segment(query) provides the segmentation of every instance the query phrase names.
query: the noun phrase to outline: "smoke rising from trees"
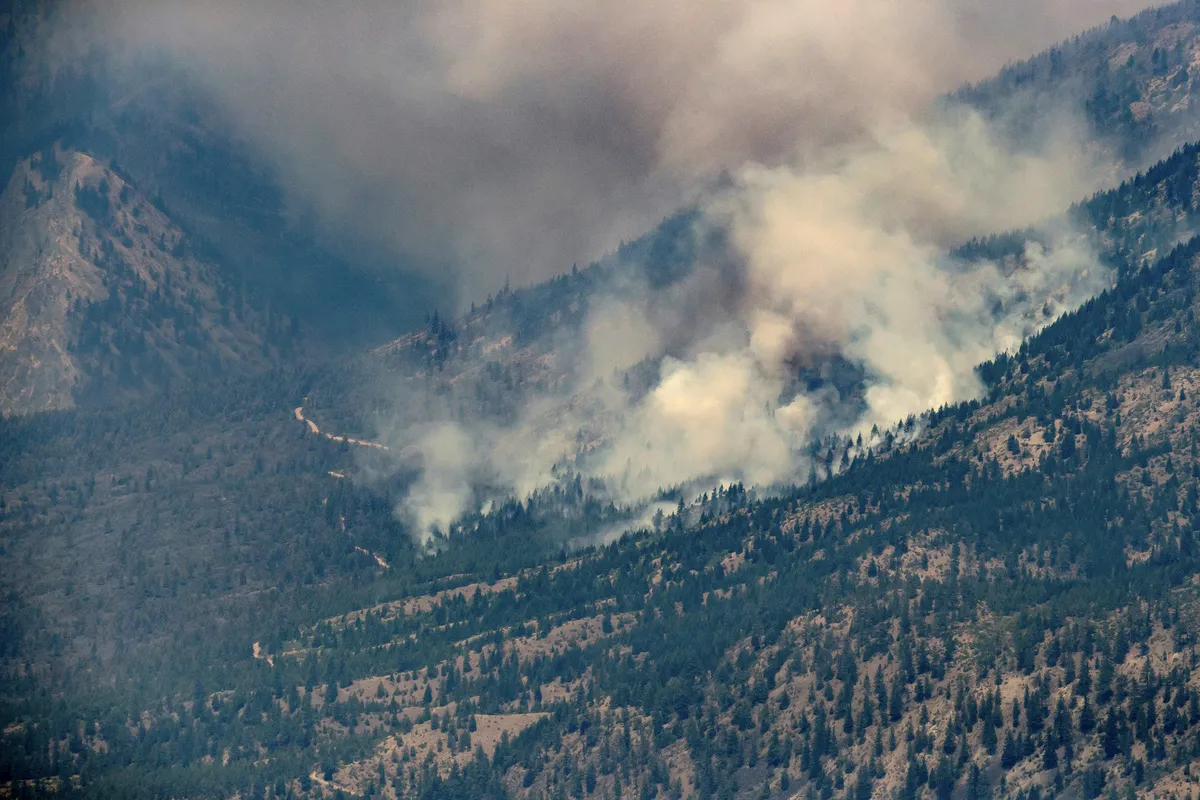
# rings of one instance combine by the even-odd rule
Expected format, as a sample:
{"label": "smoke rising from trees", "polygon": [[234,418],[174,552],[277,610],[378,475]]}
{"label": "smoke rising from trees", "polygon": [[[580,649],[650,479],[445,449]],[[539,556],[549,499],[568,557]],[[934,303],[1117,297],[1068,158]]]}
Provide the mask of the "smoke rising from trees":
{"label": "smoke rising from trees", "polygon": [[[727,263],[698,263],[683,283],[663,292],[621,287],[595,303],[584,345],[587,403],[538,402],[515,427],[465,426],[448,421],[410,445],[427,464],[402,510],[421,534],[442,528],[479,499],[470,487],[481,474],[520,494],[548,481],[587,425],[604,443],[580,464],[628,500],[698,477],[766,484],[804,477],[813,438],[832,432],[857,433],[981,392],[973,367],[1103,288],[1108,280],[1079,235],[1059,229],[1050,248],[1030,247],[1019,270],[1001,265],[954,265],[943,253],[968,236],[1037,223],[1098,187],[1114,168],[1089,148],[1070,112],[1046,122],[1042,140],[1013,147],[974,113],[932,106],[939,94],[1074,31],[1145,5],[1131,2],[987,3],[980,0],[688,2],[563,5],[542,0],[336,5],[269,1],[260,3],[152,4],[116,1],[100,13],[118,49],[137,58],[164,52],[215,92],[242,131],[277,164],[295,200],[316,208],[326,222],[455,270],[464,298],[541,279],[612,248],[686,203],[700,206],[699,228],[722,230],[730,243]],[[797,385],[797,372],[836,357],[860,370],[863,393],[852,403],[828,386]],[[610,378],[645,357],[659,361],[659,381],[643,396],[633,397]]]}

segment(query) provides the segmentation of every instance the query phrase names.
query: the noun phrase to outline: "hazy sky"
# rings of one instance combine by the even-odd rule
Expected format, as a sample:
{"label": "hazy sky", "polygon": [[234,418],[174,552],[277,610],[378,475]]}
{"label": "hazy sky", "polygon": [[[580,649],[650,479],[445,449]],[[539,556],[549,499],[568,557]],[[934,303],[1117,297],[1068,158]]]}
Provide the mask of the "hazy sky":
{"label": "hazy sky", "polygon": [[458,270],[465,303],[499,287],[509,276],[515,285],[546,277],[591,259],[644,231],[714,177],[753,162],[769,166],[818,162],[833,144],[841,144],[921,109],[936,95],[1088,27],[1147,6],[1139,0],[766,0],[614,0],[599,4],[538,0],[489,0],[317,2],[310,0],[176,2],[102,1],[88,5],[100,33],[126,53],[167,51],[218,95],[238,125],[280,168],[295,201],[315,206],[338,229],[354,231]]}

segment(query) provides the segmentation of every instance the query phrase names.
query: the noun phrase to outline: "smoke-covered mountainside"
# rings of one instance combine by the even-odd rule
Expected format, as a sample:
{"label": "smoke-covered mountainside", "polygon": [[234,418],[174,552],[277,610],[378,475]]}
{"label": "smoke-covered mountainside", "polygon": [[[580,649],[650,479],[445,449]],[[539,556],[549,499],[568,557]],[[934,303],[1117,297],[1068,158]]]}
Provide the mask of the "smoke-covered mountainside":
{"label": "smoke-covered mountainside", "polygon": [[[622,512],[579,481],[470,517],[435,558],[422,557],[393,514],[389,487],[369,481],[357,452],[373,450],[299,404],[316,388],[346,383],[344,374],[282,374],[123,410],[65,411],[5,420],[2,457],[5,570],[3,779],[12,794],[123,796],[657,797],[1173,795],[1196,791],[1190,765],[1200,744],[1195,533],[1200,332],[1194,316],[1200,239],[1188,239],[983,370],[987,398],[938,410],[888,435],[867,454],[838,439],[820,456],[836,476],[767,497],[736,483],[688,497],[669,492],[645,528],[599,549],[558,550],[573,533],[619,525]],[[513,291],[492,308],[535,296]]]}
{"label": "smoke-covered mountainside", "polygon": [[[1200,779],[1200,152],[1191,78],[1200,55],[1200,5],[1191,0],[1102,26],[949,95],[928,75],[918,91],[891,74],[933,69],[907,47],[946,32],[945,61],[961,66],[970,20],[1012,23],[989,6],[929,3],[901,18],[853,3],[855,39],[891,30],[844,89],[868,74],[905,101],[877,118],[855,103],[885,103],[875,92],[829,104],[829,119],[793,135],[772,84],[731,104],[648,96],[575,40],[569,67],[523,38],[515,61],[504,22],[472,4],[406,17],[369,2],[339,10],[263,2],[262,11],[103,1],[93,17],[78,5],[31,1],[1,13],[0,227],[0,798],[738,798],[1000,798],[1196,797]],[[514,222],[492,203],[570,206],[578,178],[627,168],[661,181],[678,211],[605,257],[545,281],[508,281],[466,261],[507,265],[492,230]],[[689,38],[721,30],[705,86],[750,85],[779,39],[842,52],[840,19],[796,0],[807,21],[701,3]],[[637,169],[580,145],[582,138],[640,155],[626,122],[654,118],[655,102],[704,128],[702,143],[663,122],[656,141],[717,159],[688,193],[665,188],[672,157],[639,155]],[[463,141],[494,159],[490,177],[532,169],[538,180],[480,186],[447,169],[445,196],[383,191],[463,157]],[[664,59],[638,65],[669,87],[693,50],[656,31]],[[470,62],[441,39],[477,17],[495,23]],[[402,23],[400,38],[329,54],[368,23]],[[498,289],[456,309],[444,300],[451,282],[474,287],[485,273]],[[588,101],[588,114],[539,83],[547,64]],[[306,194],[349,161],[384,180],[330,182],[326,198]],[[549,200],[522,193],[558,169],[567,185]],[[587,29],[609,46],[623,43],[625,19]],[[572,26],[544,7],[522,17],[571,34]],[[325,106],[297,118],[296,99],[311,87]],[[516,141],[527,137],[546,151],[547,174]],[[416,119],[396,129],[382,95]],[[413,252],[385,246],[389,218]],[[422,252],[425,278],[384,262],[410,263]],[[761,124],[754,147],[728,134]],[[637,51],[657,24],[645,11]]]}
{"label": "smoke-covered mountainside", "polygon": [[[253,299],[259,314],[303,321],[312,347],[368,344],[412,328],[434,304],[446,309],[450,284],[396,266],[413,264],[413,257],[388,252],[320,221],[320,202],[296,193],[295,159],[277,142],[263,142],[212,85],[213,76],[125,42],[110,46],[89,37],[103,18],[67,3],[21,1],[0,14],[0,174],[22,194],[23,179],[14,176],[42,152],[79,153],[118,173],[124,183],[164,214],[212,269],[211,279]],[[1092,30],[1033,59],[1012,65],[993,78],[950,95],[950,100],[978,108],[1008,134],[1014,125],[1034,147],[1048,119],[1080,117],[1089,142],[1120,155],[1105,167],[1114,175],[1164,154],[1196,134],[1188,68],[1197,51],[1195,4],[1184,2]],[[47,369],[58,377],[5,374],[5,408],[9,410],[62,405],[73,368],[60,364]],[[72,325],[57,321],[38,334],[62,350],[45,363],[74,361]],[[379,216],[378,188],[331,185],[328,193],[363,195],[352,207],[359,218]],[[44,237],[53,226],[70,227],[70,218],[52,219],[60,205],[50,204],[19,224],[38,228],[28,236]],[[696,336],[676,330],[654,334],[675,341],[647,350],[654,358],[686,351]],[[96,397],[111,397],[130,390],[110,368],[94,386]],[[836,427],[854,415],[822,412],[811,426],[818,431]],[[201,358],[214,363],[229,359],[221,347],[205,347]],[[1071,180],[1066,199],[1074,199],[1095,182]],[[972,225],[971,235],[1005,227],[1001,219]],[[128,334],[156,338],[153,331],[131,319]],[[175,357],[165,350],[152,356],[169,363]],[[9,402],[8,397],[38,397],[34,402]],[[634,262],[656,254],[625,253]],[[822,358],[809,372],[829,371]],[[146,387],[163,382],[139,380]]]}
{"label": "smoke-covered mountainside", "polygon": [[997,76],[953,92],[948,99],[973,105],[1025,134],[1056,107],[1082,107],[1086,119],[1101,140],[1135,163],[1157,160],[1170,150],[1196,138],[1199,111],[1192,88],[1197,66],[1196,40],[1200,6],[1191,1],[1156,7],[1123,21],[1115,18],[1108,24],[1081,34],[1034,57],[1005,67]]}

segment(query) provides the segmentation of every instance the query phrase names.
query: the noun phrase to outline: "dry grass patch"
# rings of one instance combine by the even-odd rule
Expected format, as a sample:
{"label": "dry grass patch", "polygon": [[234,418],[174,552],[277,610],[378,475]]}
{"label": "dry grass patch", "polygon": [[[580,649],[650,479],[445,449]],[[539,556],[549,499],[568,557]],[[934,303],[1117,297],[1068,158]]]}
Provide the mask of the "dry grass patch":
{"label": "dry grass patch", "polygon": [[341,616],[328,618],[322,621],[337,630],[364,620],[369,616],[377,616],[380,621],[388,621],[398,616],[409,616],[419,613],[427,613],[432,611],[444,602],[461,597],[470,601],[477,593],[484,595],[515,589],[518,581],[517,577],[506,577],[492,583],[478,582],[443,590],[433,594],[417,596],[389,602],[350,612]]}
{"label": "dry grass patch", "polygon": [[[545,717],[544,713],[474,714],[475,731],[470,731],[466,721],[456,720],[452,726],[448,724],[454,709],[448,708],[435,729],[433,719],[418,723],[407,733],[393,735],[381,742],[369,758],[345,765],[336,771],[328,787],[361,795],[372,783],[386,797],[402,797],[391,783],[399,776],[401,785],[406,785],[405,771],[431,762],[443,777],[449,774],[453,765],[464,767],[480,755],[490,758],[503,738],[513,738]],[[386,777],[386,786],[379,785],[380,772]]]}

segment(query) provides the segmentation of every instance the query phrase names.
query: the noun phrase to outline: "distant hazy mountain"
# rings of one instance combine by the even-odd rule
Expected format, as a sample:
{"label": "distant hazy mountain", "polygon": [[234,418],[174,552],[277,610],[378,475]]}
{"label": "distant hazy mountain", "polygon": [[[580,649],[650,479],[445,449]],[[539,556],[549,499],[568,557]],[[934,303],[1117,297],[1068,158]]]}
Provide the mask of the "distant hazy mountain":
{"label": "distant hazy mountain", "polygon": [[33,411],[96,403],[185,382],[192,383],[219,375],[260,370],[290,354],[300,339],[298,321],[254,303],[246,292],[233,287],[217,266],[195,253],[193,243],[164,213],[108,167],[81,152],[50,147],[18,163],[0,200],[0,410]]}
{"label": "distant hazy mountain", "polygon": [[[61,175],[42,154],[59,151],[64,169],[72,174],[78,158],[120,175],[118,192],[137,195],[144,207],[150,200],[158,215],[209,269],[194,281],[211,284],[202,294],[237,292],[240,302],[251,303],[261,315],[290,319],[326,347],[357,346],[400,333],[418,322],[427,308],[445,297],[444,289],[376,252],[322,231],[300,212],[285,207],[280,186],[264,158],[233,136],[221,113],[189,77],[167,64],[117,64],[109,52],[86,48],[86,29],[72,23],[70,3],[18,1],[0,14],[0,179],[7,188],[6,221],[17,226],[4,234],[27,243],[52,239],[51,229],[73,231],[71,198],[75,185],[66,183],[67,196],[33,205],[23,213],[28,183],[43,185],[41,164],[53,184]],[[40,396],[50,389],[34,389],[27,376],[11,381],[6,396]],[[39,335],[63,344],[61,359],[72,359],[73,333],[40,329]],[[33,274],[27,250],[7,252],[6,268]],[[145,222],[120,223],[130,237],[144,236]],[[208,361],[228,360],[219,347],[202,355]],[[80,312],[88,309],[93,295],[80,296]],[[65,46],[54,34],[80,35]],[[67,47],[71,58],[62,58],[56,47]],[[112,206],[119,217],[124,200]],[[44,378],[46,388],[60,379]],[[113,220],[100,219],[98,230]],[[170,261],[170,247],[161,258]]]}

